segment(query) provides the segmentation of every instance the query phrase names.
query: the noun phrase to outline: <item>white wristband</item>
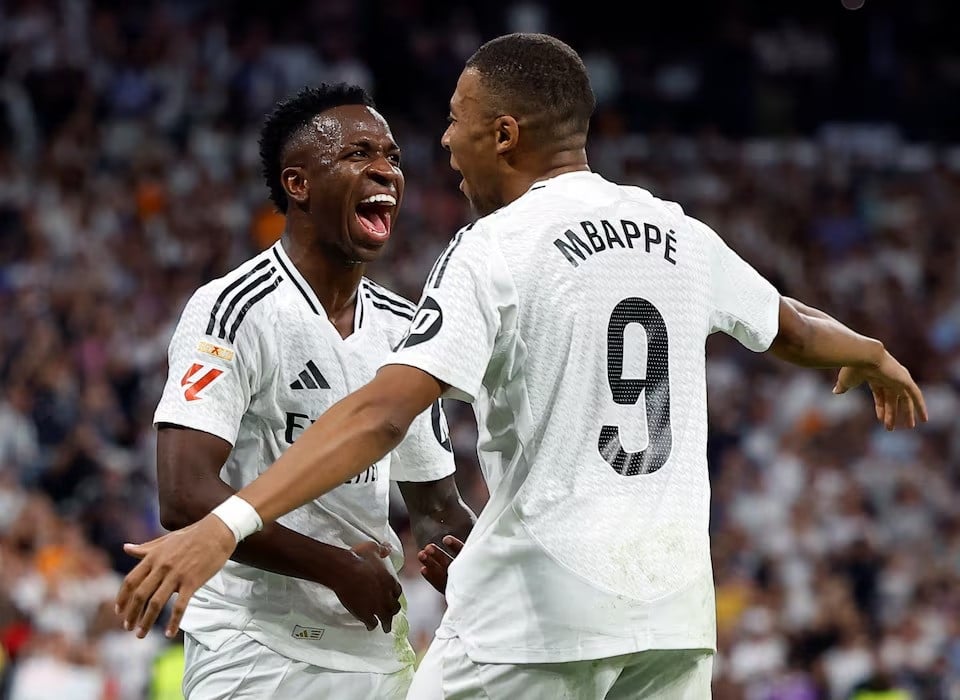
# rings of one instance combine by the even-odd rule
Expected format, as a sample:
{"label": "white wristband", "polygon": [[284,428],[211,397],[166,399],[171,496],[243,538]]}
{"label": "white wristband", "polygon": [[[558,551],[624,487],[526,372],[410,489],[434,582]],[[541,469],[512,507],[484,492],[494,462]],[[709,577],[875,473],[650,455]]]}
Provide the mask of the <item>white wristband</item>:
{"label": "white wristband", "polygon": [[262,529],[263,525],[262,520],[256,510],[248,502],[236,495],[232,495],[213,510],[212,514],[218,517],[233,533],[238,543],[250,535]]}

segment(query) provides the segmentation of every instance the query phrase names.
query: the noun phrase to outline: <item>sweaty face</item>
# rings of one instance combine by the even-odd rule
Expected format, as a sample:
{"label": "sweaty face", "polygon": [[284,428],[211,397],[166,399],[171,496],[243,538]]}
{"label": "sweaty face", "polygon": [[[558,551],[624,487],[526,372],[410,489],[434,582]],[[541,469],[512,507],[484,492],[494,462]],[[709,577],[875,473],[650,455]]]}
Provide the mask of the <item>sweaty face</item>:
{"label": "sweaty face", "polygon": [[400,165],[400,151],[384,118],[377,111],[362,105],[345,105],[321,112],[308,126],[304,142],[307,174],[309,181],[309,210],[311,219],[319,237],[339,251],[349,262],[369,262],[377,258],[390,236],[403,193],[404,180]]}
{"label": "sweaty face", "polygon": [[488,214],[503,206],[504,202],[499,192],[499,175],[497,167],[496,134],[494,123],[496,116],[488,105],[489,99],[476,72],[468,68],[461,74],[450,102],[449,124],[441,140],[442,145],[450,152],[450,166],[462,176],[460,188],[480,216]]}

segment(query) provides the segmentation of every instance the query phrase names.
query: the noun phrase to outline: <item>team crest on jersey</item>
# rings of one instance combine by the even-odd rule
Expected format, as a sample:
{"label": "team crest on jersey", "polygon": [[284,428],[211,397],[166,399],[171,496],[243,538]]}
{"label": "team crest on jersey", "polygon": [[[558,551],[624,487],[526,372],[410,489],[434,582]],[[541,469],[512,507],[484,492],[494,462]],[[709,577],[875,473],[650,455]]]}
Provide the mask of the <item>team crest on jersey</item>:
{"label": "team crest on jersey", "polygon": [[432,297],[426,296],[417,311],[406,337],[401,343],[400,347],[410,347],[429,340],[435,336],[442,326],[443,315],[439,305]]}
{"label": "team crest on jersey", "polygon": [[193,363],[183,376],[181,380],[181,387],[183,387],[183,395],[186,401],[190,402],[202,400],[204,392],[215,382],[230,370],[211,366],[201,363]]}

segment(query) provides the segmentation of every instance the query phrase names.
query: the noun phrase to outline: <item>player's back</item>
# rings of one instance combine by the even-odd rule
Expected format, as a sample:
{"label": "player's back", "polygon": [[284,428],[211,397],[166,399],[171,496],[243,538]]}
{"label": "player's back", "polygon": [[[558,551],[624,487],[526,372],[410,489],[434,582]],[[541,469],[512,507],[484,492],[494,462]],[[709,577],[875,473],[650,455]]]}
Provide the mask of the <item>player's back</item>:
{"label": "player's back", "polygon": [[[466,548],[452,569],[448,590],[452,625],[480,660],[497,661],[519,653],[526,661],[567,660],[655,647],[713,645],[713,606],[708,534],[709,488],[706,460],[705,340],[713,330],[725,330],[756,350],[765,349],[777,328],[769,312],[773,288],[735,255],[706,226],[640,188],[617,186],[592,173],[578,171],[535,184],[527,194],[460,233],[428,282],[423,305],[436,293],[443,313],[452,313],[463,293],[442,289],[445,263],[452,269],[450,287],[471,276],[478,281],[474,291],[496,330],[496,339],[476,397],[481,463],[492,493]],[[496,617],[527,619],[522,650],[495,651],[512,641],[488,631]],[[517,591],[523,604],[488,603],[479,593],[492,587]]]}
{"label": "player's back", "polygon": [[504,209],[489,222],[518,292],[517,334],[525,346],[524,381],[532,421],[525,439],[529,472],[513,504],[521,519],[556,559],[607,589],[640,600],[653,600],[689,582],[708,563],[706,535],[709,491],[705,460],[706,420],[704,345],[709,326],[707,255],[702,238],[691,229],[681,209],[637,188],[619,186],[584,172],[537,184],[513,209]]}

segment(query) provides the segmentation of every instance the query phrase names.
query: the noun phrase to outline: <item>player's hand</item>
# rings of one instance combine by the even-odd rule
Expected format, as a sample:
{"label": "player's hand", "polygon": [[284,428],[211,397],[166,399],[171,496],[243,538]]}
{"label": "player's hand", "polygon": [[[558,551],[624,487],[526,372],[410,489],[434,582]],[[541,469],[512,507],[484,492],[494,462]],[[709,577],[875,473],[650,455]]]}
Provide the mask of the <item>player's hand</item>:
{"label": "player's hand", "polygon": [[402,590],[399,582],[381,561],[392,553],[390,545],[371,541],[354,546],[351,550],[351,559],[345,574],[340,579],[334,590],[342,605],[371,631],[380,624],[385,632],[390,632],[393,618],[401,609],[400,598]]}
{"label": "player's hand", "polygon": [[449,553],[432,543],[426,545],[424,549],[419,552],[418,559],[421,564],[420,574],[441,593],[445,593],[447,581],[447,571],[454,558],[460,553],[464,546],[462,541],[452,535],[448,535],[443,538],[443,543],[449,549]]}
{"label": "player's hand", "polygon": [[918,419],[926,423],[928,416],[922,392],[912,378],[908,370],[886,351],[877,368],[859,368],[845,367],[840,370],[833,393],[841,394],[866,382],[872,392],[875,404],[875,411],[878,421],[882,422],[887,430],[893,430],[897,427],[915,427]]}
{"label": "player's hand", "polygon": [[134,630],[137,637],[144,638],[169,599],[176,593],[177,597],[165,633],[168,638],[175,636],[188,602],[197,589],[222,568],[234,551],[237,543],[233,534],[218,517],[211,514],[193,524],[141,545],[125,544],[123,551],[142,560],[125,578],[116,599],[116,612],[123,620],[125,629]]}

